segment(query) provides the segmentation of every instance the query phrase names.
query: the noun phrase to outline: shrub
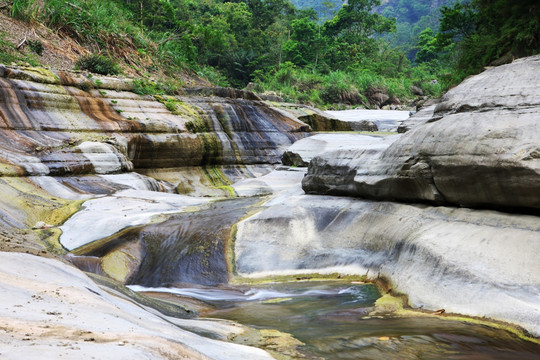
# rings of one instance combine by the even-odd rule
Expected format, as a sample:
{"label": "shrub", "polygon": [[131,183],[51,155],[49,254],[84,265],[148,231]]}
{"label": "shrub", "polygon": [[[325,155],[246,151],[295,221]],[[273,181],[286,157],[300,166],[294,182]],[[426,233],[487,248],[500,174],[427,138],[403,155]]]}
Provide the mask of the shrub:
{"label": "shrub", "polygon": [[149,80],[142,78],[140,79],[133,79],[134,92],[140,95],[148,95],[155,94],[159,93],[156,83],[153,82]]}
{"label": "shrub", "polygon": [[85,70],[95,73],[105,75],[115,75],[119,74],[120,70],[118,65],[109,57],[97,54],[91,54],[82,57],[77,61],[76,66],[78,69]]}
{"label": "shrub", "polygon": [[140,95],[149,95],[164,94],[173,95],[179,93],[181,90],[181,86],[183,85],[182,80],[174,79],[167,79],[169,80],[155,82],[151,80],[144,78],[137,79],[133,79],[134,92]]}
{"label": "shrub", "polygon": [[42,55],[43,51],[43,45],[41,41],[39,40],[31,40],[31,39],[27,41],[30,49],[31,51],[40,56]]}

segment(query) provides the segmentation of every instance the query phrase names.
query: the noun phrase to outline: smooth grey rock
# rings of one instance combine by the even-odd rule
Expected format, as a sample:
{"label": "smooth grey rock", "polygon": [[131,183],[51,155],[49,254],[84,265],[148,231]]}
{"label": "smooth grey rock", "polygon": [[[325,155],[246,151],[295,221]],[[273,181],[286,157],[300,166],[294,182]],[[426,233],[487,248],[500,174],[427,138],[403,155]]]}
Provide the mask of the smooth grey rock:
{"label": "smooth grey rock", "polygon": [[425,124],[427,121],[432,120],[436,105],[434,104],[422,109],[411,116],[400,124],[397,129],[397,133],[404,133],[408,131],[412,128],[418,125]]}
{"label": "smooth grey rock", "polygon": [[372,121],[368,120],[362,120],[358,122],[350,122],[351,130],[356,131],[372,132],[376,132],[379,130],[377,125]]}
{"label": "smooth grey rock", "polygon": [[411,129],[382,153],[358,151],[353,155],[349,152],[334,153],[314,158],[303,182],[303,189],[309,193],[349,195],[375,199],[414,202],[427,202],[472,207],[540,210],[540,124],[538,120],[540,113],[540,56],[535,56],[493,69],[468,79],[447,93],[436,107],[434,116],[428,121]]}
{"label": "smooth grey rock", "polygon": [[293,166],[307,166],[313,157],[321,154],[335,151],[342,150],[348,153],[352,151],[381,151],[387,148],[390,144],[396,140],[399,136],[395,135],[384,136],[378,135],[350,134],[336,134],[328,133],[326,134],[318,134],[298,141],[290,147],[284,154],[282,161],[284,165]]}
{"label": "smooth grey rock", "polygon": [[210,198],[198,198],[181,195],[131,189],[118,192],[111,196],[102,197],[86,201],[80,211],[75,214],[60,227],[62,234],[59,240],[66,249],[72,250],[92,242],[112,235],[125,228],[149,223],[155,217],[161,215],[181,212],[189,207],[205,204],[209,202]]}
{"label": "smooth grey rock", "polygon": [[267,209],[239,223],[235,242],[236,268],[241,275],[260,276],[275,274],[322,273],[342,273],[369,274],[373,279],[380,275],[390,279],[392,288],[408,295],[411,306],[434,310],[442,308],[446,311],[501,320],[521,325],[535,335],[540,335],[540,270],[540,223],[535,216],[512,215],[488,210],[478,210],[366,201],[348,198],[303,195],[293,196],[287,195],[266,203]]}
{"label": "smooth grey rock", "polygon": [[411,88],[411,92],[412,91],[414,95],[423,96],[424,94],[423,95],[423,90],[417,86],[412,86]]}
{"label": "smooth grey rock", "polygon": [[238,196],[255,196],[266,195],[285,192],[298,194],[303,192],[301,189],[301,180],[305,174],[306,170],[305,168],[298,168],[300,169],[280,167],[266,175],[254,178],[243,179],[233,184],[232,187]]}

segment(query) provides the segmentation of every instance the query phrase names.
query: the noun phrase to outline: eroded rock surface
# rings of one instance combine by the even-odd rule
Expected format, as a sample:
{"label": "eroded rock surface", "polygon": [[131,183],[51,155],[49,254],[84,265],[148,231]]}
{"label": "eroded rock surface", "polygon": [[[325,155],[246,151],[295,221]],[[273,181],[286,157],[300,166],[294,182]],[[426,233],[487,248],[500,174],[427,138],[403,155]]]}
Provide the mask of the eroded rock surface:
{"label": "eroded rock surface", "polygon": [[353,155],[349,152],[333,153],[313,159],[308,173],[303,182],[304,189],[309,193],[350,195],[374,199],[443,204],[473,207],[540,210],[540,124],[538,120],[540,113],[540,55],[519,60],[514,63],[490,69],[466,80],[461,84],[448,92],[437,106],[431,119],[414,127],[382,153],[368,153],[360,151]]}
{"label": "eroded rock surface", "polygon": [[[145,191],[174,192],[198,196],[232,196],[235,191],[229,186],[236,180],[267,174],[279,162],[283,151],[295,141],[307,135],[311,128],[296,117],[313,111],[302,112],[301,106],[281,111],[278,104],[269,105],[251,93],[224,89],[198,89],[185,96],[136,95],[133,80],[35,68],[0,66],[0,186],[4,188],[6,196],[0,200],[3,223],[20,228],[31,227],[41,221],[54,226],[62,223],[76,210],[77,205],[50,220],[45,208],[66,208],[75,202],[103,196],[113,196],[89,201],[80,213],[63,226],[62,244],[70,250],[97,239],[111,235],[127,226],[134,226],[150,220],[161,211],[175,211],[168,200],[154,198],[155,209],[149,212],[150,201],[144,195]],[[114,197],[113,193],[136,189],[140,195]],[[25,194],[41,199],[37,209],[32,204],[38,201],[24,201]],[[111,206],[126,210],[103,217]],[[172,195],[168,196],[174,204],[181,202]]]}
{"label": "eroded rock surface", "polygon": [[1,175],[63,175],[124,172],[140,169],[190,166],[273,163],[279,163],[282,151],[296,140],[305,136],[308,126],[294,117],[285,115],[256,99],[209,97],[140,96],[134,93],[131,81],[112,78],[89,78],[76,74],[29,68],[18,69],[2,67],[0,81],[0,136],[3,140],[0,149]]}
{"label": "eroded rock surface", "polygon": [[366,274],[370,277],[384,276],[390,280],[394,290],[408,294],[411,306],[434,310],[442,308],[446,311],[501,320],[520,325],[536,335],[540,334],[540,311],[538,296],[540,285],[540,264],[537,259],[540,252],[540,223],[536,216],[520,216],[485,210],[476,210],[366,201],[351,198],[286,194],[265,204],[266,209],[238,224],[235,246],[238,273],[249,276],[290,273],[331,272]]}

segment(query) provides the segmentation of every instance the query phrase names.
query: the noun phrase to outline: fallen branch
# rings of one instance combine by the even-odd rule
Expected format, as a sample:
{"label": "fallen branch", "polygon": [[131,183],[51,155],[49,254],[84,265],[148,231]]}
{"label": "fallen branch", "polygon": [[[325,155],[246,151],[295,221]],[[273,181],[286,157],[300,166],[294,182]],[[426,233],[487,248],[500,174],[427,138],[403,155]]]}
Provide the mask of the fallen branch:
{"label": "fallen branch", "polygon": [[27,39],[26,35],[25,38],[17,45],[17,49],[19,49],[26,43]]}

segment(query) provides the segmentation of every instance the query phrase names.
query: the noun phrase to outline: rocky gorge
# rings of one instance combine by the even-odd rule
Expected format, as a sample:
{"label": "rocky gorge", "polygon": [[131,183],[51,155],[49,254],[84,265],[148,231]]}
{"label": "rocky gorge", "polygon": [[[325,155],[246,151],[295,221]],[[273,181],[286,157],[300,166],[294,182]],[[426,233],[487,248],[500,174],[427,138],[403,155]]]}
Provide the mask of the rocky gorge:
{"label": "rocky gorge", "polygon": [[[223,287],[232,282],[246,282],[266,276],[312,277],[316,273],[361,276],[363,280],[383,280],[389,294],[406,297],[405,304],[424,316],[438,310],[519,327],[534,343],[540,334],[540,224],[538,220],[540,165],[538,134],[540,56],[489,69],[449,91],[436,106],[428,107],[402,123],[396,134],[388,135],[346,133],[350,125],[318,110],[304,106],[267,101],[250,92],[222,89],[192,89],[181,95],[137,95],[132,80],[42,69],[0,66],[0,189],[1,260],[0,287],[9,297],[0,306],[0,358],[13,359],[61,355],[66,358],[204,358],[221,359],[306,358],[298,341],[287,334],[252,328],[226,320],[198,319],[186,299],[174,302],[138,294],[122,285],[144,286],[133,290],[181,288],[188,284]],[[341,132],[314,134],[312,130],[337,130]]]}

